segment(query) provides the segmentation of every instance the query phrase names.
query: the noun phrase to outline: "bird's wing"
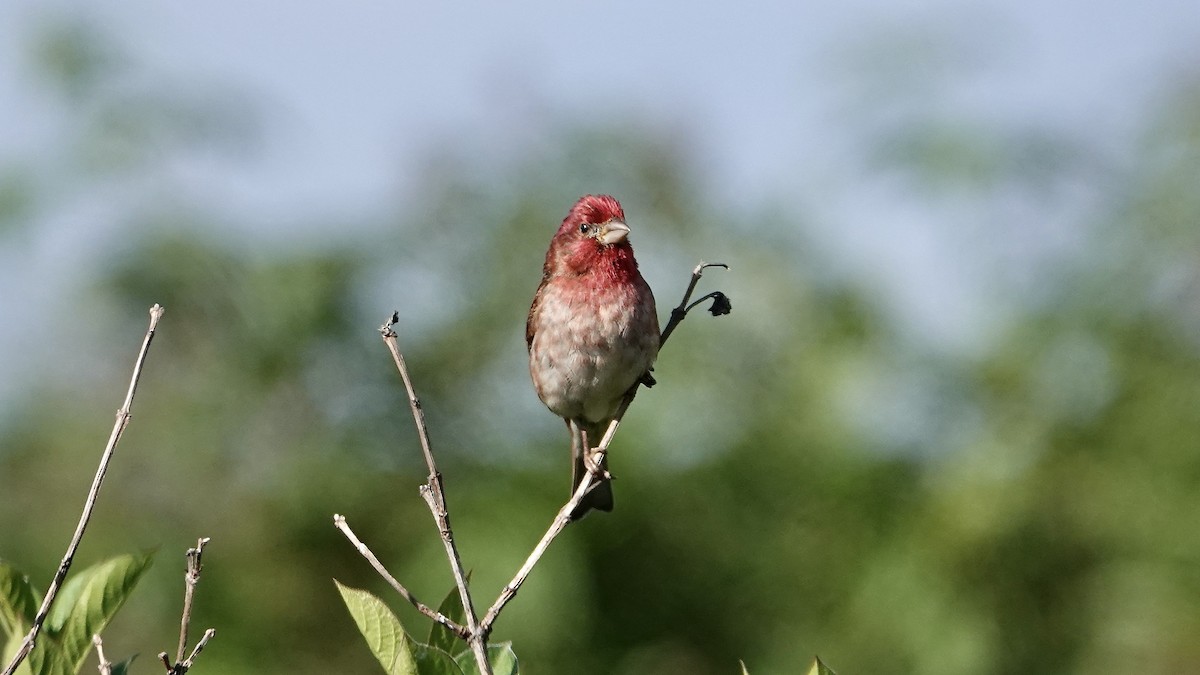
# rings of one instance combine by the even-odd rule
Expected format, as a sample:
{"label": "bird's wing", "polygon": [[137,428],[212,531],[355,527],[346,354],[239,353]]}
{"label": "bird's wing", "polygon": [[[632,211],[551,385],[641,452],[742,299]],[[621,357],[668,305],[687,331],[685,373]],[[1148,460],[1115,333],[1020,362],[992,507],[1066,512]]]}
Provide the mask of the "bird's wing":
{"label": "bird's wing", "polygon": [[526,335],[527,351],[531,349],[539,314],[541,309],[543,294],[546,287],[546,282],[544,278],[536,292],[527,318],[526,329]]}

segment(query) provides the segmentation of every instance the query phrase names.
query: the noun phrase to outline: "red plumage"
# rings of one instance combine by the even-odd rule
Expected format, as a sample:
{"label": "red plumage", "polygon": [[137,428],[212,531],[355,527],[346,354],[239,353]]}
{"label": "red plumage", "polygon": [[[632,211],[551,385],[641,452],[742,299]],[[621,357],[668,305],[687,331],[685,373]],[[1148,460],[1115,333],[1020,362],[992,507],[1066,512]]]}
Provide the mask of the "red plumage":
{"label": "red plumage", "polygon": [[[539,397],[550,410],[565,420],[572,435],[573,489],[584,479],[584,452],[597,445],[615,414],[625,393],[649,371],[657,355],[660,337],[653,294],[638,270],[620,203],[610,195],[586,195],[576,202],[552,239],[546,255],[541,282],[528,315],[526,335],[532,379]],[[610,482],[602,481],[586,496],[572,517],[577,519],[592,509],[612,511],[613,501]]]}

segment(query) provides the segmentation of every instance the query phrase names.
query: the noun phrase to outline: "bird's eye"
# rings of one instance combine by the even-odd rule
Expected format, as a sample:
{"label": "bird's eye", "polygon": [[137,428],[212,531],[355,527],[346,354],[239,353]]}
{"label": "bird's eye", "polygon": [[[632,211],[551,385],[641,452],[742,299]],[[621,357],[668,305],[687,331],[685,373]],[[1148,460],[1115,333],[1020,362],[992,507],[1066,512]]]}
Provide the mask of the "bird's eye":
{"label": "bird's eye", "polygon": [[581,234],[588,234],[591,228],[589,224],[585,223],[580,225],[579,230]]}

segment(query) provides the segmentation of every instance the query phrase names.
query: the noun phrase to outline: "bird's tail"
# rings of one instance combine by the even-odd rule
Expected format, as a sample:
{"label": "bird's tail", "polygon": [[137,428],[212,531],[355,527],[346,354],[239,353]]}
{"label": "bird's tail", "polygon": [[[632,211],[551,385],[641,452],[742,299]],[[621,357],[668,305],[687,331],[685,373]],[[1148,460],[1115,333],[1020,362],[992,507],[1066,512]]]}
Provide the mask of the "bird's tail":
{"label": "bird's tail", "polygon": [[[589,471],[584,459],[585,455],[591,448],[582,446],[576,430],[580,429],[585,433],[588,447],[596,447],[607,428],[607,424],[581,424],[572,428],[572,456],[573,460],[572,481],[572,495]],[[571,520],[578,520],[592,510],[611,512],[614,506],[613,492],[610,479],[599,479],[593,485],[591,490],[585,495],[571,515]],[[600,465],[601,471],[606,473],[608,469],[607,457]]]}

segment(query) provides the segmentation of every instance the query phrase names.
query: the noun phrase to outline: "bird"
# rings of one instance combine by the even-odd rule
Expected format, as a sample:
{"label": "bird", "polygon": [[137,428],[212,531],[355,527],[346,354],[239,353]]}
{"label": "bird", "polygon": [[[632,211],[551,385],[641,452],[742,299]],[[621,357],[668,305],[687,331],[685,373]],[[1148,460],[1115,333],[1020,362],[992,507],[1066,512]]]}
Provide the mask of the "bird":
{"label": "bird", "polygon": [[[588,194],[576,200],[552,238],[544,262],[542,278],[534,296],[525,327],[531,377],[538,396],[548,409],[566,422],[571,437],[572,495],[593,464],[588,452],[597,445],[616,414],[626,393],[640,381],[653,384],[650,374],[660,347],[660,333],[653,292],[639,271],[629,237],[630,232],[621,203],[613,196]],[[570,516],[575,521],[593,510],[609,512],[613,509],[613,496],[606,461],[594,469],[602,476]]]}

